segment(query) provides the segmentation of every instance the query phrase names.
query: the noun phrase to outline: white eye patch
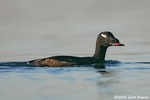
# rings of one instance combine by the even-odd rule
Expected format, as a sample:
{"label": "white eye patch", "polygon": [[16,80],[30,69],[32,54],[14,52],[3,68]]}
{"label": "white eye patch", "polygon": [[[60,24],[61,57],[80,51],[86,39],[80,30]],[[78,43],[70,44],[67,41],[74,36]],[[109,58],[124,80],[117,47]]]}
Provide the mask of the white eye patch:
{"label": "white eye patch", "polygon": [[107,38],[107,35],[105,34],[101,34],[102,37]]}

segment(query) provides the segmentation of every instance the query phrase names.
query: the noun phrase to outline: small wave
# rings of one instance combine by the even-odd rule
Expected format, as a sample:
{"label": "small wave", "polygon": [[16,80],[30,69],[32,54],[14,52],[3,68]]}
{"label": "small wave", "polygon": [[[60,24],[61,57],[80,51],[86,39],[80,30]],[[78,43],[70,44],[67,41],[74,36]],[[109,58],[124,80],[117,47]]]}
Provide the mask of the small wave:
{"label": "small wave", "polygon": [[35,69],[36,68],[30,65],[26,63],[28,62],[0,62],[0,73],[5,72],[11,72],[16,71],[14,72],[18,71],[23,72]]}
{"label": "small wave", "polygon": [[119,65],[124,64],[120,61],[116,60],[107,60],[106,62],[105,60],[105,65],[108,66],[121,66]]}
{"label": "small wave", "polygon": [[135,62],[138,64],[150,64],[150,62]]}
{"label": "small wave", "polygon": [[149,66],[150,62],[124,62],[121,64],[148,64]]}
{"label": "small wave", "polygon": [[31,65],[27,64],[27,62],[0,62],[0,66],[2,66],[15,67],[25,66],[29,66]]}

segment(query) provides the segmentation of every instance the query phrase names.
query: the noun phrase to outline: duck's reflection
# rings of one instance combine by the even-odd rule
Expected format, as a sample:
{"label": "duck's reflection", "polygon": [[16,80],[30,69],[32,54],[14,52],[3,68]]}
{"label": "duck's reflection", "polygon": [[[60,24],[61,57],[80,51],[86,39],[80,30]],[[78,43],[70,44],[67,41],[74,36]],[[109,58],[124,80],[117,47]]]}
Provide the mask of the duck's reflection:
{"label": "duck's reflection", "polygon": [[101,74],[102,75],[111,75],[113,72],[106,69],[106,65],[104,64],[97,64],[95,65],[94,66],[95,70],[96,68],[96,72]]}

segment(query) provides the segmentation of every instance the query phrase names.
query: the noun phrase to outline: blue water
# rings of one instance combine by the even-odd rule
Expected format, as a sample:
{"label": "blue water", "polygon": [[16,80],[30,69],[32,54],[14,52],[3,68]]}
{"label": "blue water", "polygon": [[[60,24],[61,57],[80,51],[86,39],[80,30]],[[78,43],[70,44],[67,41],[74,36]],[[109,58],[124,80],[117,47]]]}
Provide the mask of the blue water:
{"label": "blue water", "polygon": [[[1,62],[0,65],[0,84],[1,82],[0,89],[0,97],[4,100],[60,100],[111,100],[116,99],[116,96],[126,96],[126,98],[129,98],[129,96],[149,96],[150,89],[149,85],[150,83],[149,79],[150,75],[150,62],[123,62],[110,60],[105,63],[105,65],[97,65],[96,67],[93,65],[78,66],[62,67],[50,67],[52,68],[46,67],[37,67],[31,66],[26,64],[26,62]],[[117,99],[120,100],[122,99]]]}

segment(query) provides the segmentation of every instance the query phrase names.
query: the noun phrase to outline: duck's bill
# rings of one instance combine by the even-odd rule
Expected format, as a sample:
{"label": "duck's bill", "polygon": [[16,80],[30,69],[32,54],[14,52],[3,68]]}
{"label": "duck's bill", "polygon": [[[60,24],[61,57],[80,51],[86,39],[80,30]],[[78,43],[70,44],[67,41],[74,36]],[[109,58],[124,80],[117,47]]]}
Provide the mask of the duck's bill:
{"label": "duck's bill", "polygon": [[126,46],[124,44],[117,42],[112,45],[114,46]]}

